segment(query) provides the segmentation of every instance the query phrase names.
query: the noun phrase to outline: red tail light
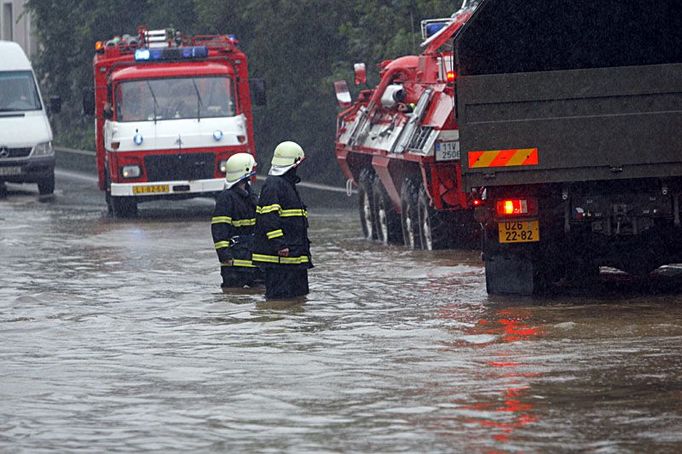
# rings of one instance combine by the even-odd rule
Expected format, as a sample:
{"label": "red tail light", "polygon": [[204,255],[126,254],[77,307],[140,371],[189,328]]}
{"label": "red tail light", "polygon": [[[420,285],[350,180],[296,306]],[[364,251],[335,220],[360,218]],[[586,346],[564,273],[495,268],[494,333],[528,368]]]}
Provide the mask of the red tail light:
{"label": "red tail light", "polygon": [[504,199],[496,201],[496,212],[499,217],[519,217],[536,215],[538,211],[536,198],[528,197],[526,198]]}

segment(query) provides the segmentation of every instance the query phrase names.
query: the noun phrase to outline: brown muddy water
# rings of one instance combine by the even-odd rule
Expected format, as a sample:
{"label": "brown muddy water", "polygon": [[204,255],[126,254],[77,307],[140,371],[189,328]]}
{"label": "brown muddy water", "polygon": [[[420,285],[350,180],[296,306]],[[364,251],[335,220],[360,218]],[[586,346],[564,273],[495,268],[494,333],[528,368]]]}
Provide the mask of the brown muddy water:
{"label": "brown muddy water", "polygon": [[106,217],[101,196],[91,183],[60,177],[55,197],[39,199],[33,190],[14,185],[0,203],[0,452],[248,451],[255,452],[677,452],[682,449],[682,289],[673,267],[642,283],[611,273],[598,286],[535,299],[488,298],[479,253],[472,251],[414,252],[398,247],[384,247],[362,240],[355,210],[311,208],[311,235],[316,268],[310,272],[311,294],[300,304],[266,304],[260,293],[223,294],[209,228],[211,208],[209,201],[143,206],[138,220],[118,221]]}

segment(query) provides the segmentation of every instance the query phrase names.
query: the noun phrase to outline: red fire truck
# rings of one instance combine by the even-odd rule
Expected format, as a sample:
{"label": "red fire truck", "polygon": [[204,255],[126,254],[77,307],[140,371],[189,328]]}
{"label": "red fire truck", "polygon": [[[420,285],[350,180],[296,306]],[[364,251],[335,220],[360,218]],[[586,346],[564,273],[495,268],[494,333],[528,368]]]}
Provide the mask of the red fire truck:
{"label": "red fire truck", "polygon": [[[478,200],[475,191],[466,193],[462,185],[458,126],[455,117],[455,73],[453,67],[452,37],[468,20],[476,5],[466,5],[450,18],[422,21],[423,51],[419,56],[405,56],[380,64],[380,83],[374,88],[360,90],[357,100],[353,103],[346,81],[336,81],[335,86],[338,103],[342,110],[337,118],[336,151],[337,160],[344,174],[358,189],[360,218],[364,235],[369,239],[377,239],[384,243],[403,243],[410,248],[436,249],[468,245],[477,246],[476,237],[479,230],[473,219],[473,209]],[[364,64],[355,64],[355,84],[359,85],[367,83]]]}
{"label": "red fire truck", "polygon": [[105,192],[108,209],[115,216],[125,217],[135,215],[140,202],[164,198],[177,199],[214,195],[224,188],[225,161],[234,153],[247,152],[255,155],[251,93],[256,104],[264,104],[264,82],[257,79],[249,81],[246,55],[238,48],[236,37],[228,35],[208,35],[186,36],[172,29],[150,30],[140,26],[137,36],[125,35],[97,42],[93,65],[95,88],[84,92],[84,111],[96,115],[96,140],[99,187]]}

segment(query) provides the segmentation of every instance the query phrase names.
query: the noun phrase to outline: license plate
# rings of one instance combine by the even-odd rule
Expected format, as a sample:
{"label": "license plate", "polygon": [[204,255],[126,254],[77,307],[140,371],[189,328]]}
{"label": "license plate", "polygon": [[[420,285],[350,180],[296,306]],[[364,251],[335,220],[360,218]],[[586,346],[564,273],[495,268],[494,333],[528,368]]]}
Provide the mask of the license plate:
{"label": "license plate", "polygon": [[8,176],[21,175],[22,171],[22,168],[17,166],[13,166],[9,167],[0,167],[0,176]]}
{"label": "license plate", "polygon": [[511,243],[536,242],[540,240],[539,231],[539,224],[538,220],[532,220],[530,221],[506,221],[498,223],[499,241],[501,243]]}
{"label": "license plate", "polygon": [[436,160],[439,161],[453,160],[460,159],[460,150],[459,141],[454,141],[450,142],[436,142],[434,146],[435,150]]}
{"label": "license plate", "polygon": [[157,185],[137,186],[133,187],[133,194],[139,195],[140,194],[148,194],[165,193],[169,193],[169,185],[164,184],[162,185]]}

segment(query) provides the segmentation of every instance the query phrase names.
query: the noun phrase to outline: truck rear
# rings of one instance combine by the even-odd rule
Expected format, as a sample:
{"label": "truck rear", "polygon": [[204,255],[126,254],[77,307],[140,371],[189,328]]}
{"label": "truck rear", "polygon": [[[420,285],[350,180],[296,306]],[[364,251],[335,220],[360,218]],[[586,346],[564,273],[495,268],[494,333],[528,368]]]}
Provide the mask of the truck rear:
{"label": "truck rear", "polygon": [[546,0],[529,0],[521,3],[508,0],[483,0],[463,30],[455,38],[457,79],[456,98],[465,188],[481,192],[485,203],[475,212],[484,229],[483,249],[488,293],[532,294],[562,280],[582,282],[598,275],[599,266],[611,266],[630,273],[645,274],[664,264],[682,262],[682,227],[679,222],[682,188],[682,13],[679,1],[637,2],[577,0],[566,9]]}
{"label": "truck rear", "polygon": [[[240,152],[255,154],[252,109],[246,55],[238,48],[236,38],[226,35],[184,36],[171,29],[151,31],[141,28],[135,36],[124,35],[97,44],[93,65],[95,85],[93,100],[84,99],[84,107],[94,110],[96,117],[97,162],[100,188],[105,191],[108,210],[116,216],[134,216],[139,202],[158,199],[176,199],[215,195],[224,188],[225,163],[232,154]],[[257,100],[263,99],[263,93],[258,92]]]}

